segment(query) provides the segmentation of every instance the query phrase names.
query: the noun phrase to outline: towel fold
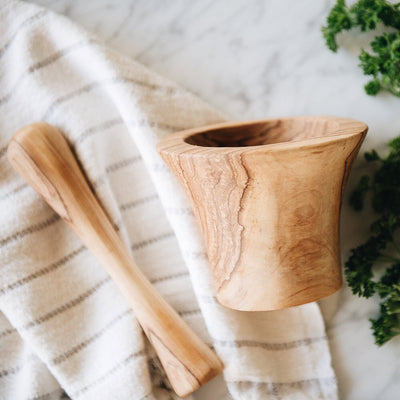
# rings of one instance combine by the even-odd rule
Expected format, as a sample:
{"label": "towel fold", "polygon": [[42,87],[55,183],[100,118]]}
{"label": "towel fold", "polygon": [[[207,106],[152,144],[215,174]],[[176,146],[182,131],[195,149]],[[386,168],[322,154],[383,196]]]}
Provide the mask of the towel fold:
{"label": "towel fold", "polygon": [[13,133],[26,124],[43,120],[60,128],[71,144],[95,192],[136,262],[166,299],[207,343],[213,347],[225,364],[225,373],[210,384],[219,390],[217,399],[336,399],[337,387],[323,321],[318,305],[314,303],[281,311],[247,313],[227,309],[218,304],[201,237],[193,213],[181,188],[155,151],[156,141],[172,132],[222,121],[222,116],[191,94],[133,61],[112,51],[97,39],[63,17],[31,4],[14,1],[1,1],[0,6],[0,325],[0,399],[167,399],[176,398],[154,353],[144,337],[132,311],[106,272],[70,229],[11,168],[6,158],[6,147]]}

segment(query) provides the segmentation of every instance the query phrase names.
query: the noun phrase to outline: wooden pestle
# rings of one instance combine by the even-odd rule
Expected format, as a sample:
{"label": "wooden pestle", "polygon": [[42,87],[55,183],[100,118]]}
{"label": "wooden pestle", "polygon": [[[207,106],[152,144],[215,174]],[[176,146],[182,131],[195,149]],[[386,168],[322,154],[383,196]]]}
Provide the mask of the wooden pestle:
{"label": "wooden pestle", "polygon": [[19,130],[13,137],[8,147],[8,159],[14,168],[70,226],[102,264],[119,288],[132,308],[145,333],[155,349],[173,388],[179,396],[186,396],[222,372],[222,363],[216,355],[191,329],[154,288],[135,263],[91,190],[66,140],[56,128],[44,122],[29,125]]}

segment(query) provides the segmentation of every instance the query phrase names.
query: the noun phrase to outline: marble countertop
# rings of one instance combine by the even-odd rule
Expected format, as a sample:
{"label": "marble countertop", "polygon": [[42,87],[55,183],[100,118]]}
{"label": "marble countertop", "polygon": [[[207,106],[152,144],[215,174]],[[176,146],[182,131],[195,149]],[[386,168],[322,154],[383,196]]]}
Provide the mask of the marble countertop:
{"label": "marble countertop", "polygon": [[[358,48],[369,43],[370,35],[349,34],[341,38],[342,47],[337,55],[328,51],[321,38],[320,29],[333,2],[328,0],[281,1],[277,0],[186,1],[136,0],[113,1],[101,0],[35,0],[35,2],[67,16],[101,37],[111,46],[165,76],[174,80],[198,95],[223,112],[231,119],[247,119],[296,115],[333,115],[356,118],[369,124],[370,133],[362,149],[383,148],[386,140],[400,133],[400,99],[385,94],[375,98],[367,96],[362,89],[367,79],[358,67]],[[378,313],[378,302],[355,298],[346,287],[337,294],[325,300],[321,304],[330,340],[333,363],[338,379],[341,399],[356,400],[391,400],[400,398],[400,337],[381,348],[374,345],[368,320]],[[347,257],[349,249],[367,237],[369,218],[361,218],[344,205],[342,215],[342,238],[343,260]],[[347,187],[352,188],[366,165],[359,157]],[[207,391],[195,397],[204,399],[219,398],[215,390],[212,395]]]}

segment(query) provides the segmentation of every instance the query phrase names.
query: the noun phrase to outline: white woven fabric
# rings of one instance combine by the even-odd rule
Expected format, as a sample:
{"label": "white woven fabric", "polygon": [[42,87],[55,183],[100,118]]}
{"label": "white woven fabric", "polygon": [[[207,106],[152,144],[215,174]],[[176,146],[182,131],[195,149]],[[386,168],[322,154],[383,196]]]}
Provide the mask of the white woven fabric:
{"label": "white woven fabric", "polygon": [[215,300],[212,281],[197,224],[182,190],[155,151],[156,140],[170,132],[220,121],[222,117],[197,98],[134,62],[115,53],[68,20],[36,6],[21,2],[1,1],[0,6],[0,359],[0,399],[46,399],[70,397],[74,399],[166,399],[175,398],[151,349],[144,338],[132,312],[106,273],[76,236],[11,168],[6,157],[6,146],[12,134],[23,125],[42,119],[60,128],[71,143],[97,195],[138,264],[157,288],[190,325],[216,350],[226,366],[223,377],[217,378],[228,389],[217,398],[252,399],[335,399],[337,390],[322,318],[317,303],[277,312],[244,313],[223,308]]}

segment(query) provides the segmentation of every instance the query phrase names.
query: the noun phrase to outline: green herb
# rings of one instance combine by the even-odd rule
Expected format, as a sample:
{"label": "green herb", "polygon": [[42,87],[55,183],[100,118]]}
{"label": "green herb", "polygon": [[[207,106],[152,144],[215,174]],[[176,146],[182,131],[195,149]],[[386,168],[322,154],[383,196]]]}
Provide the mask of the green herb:
{"label": "green herb", "polygon": [[389,143],[390,150],[386,158],[381,158],[375,150],[365,154],[366,161],[376,164],[376,169],[372,177],[366,175],[362,177],[350,198],[350,202],[354,209],[359,210],[363,208],[366,196],[370,195],[373,210],[380,216],[371,226],[371,237],[363,244],[356,248],[351,250],[351,254],[346,264],[345,272],[348,283],[354,294],[368,298],[377,293],[382,300],[379,317],[371,322],[376,344],[382,345],[395,336],[400,334],[400,242],[399,238],[400,232],[400,136]]}
{"label": "green herb", "polygon": [[359,57],[364,74],[372,76],[372,79],[364,86],[368,95],[376,95],[379,91],[383,89],[388,91],[396,96],[400,97],[400,3],[391,4],[384,0],[360,0],[352,6],[348,8],[344,0],[337,0],[336,4],[332,8],[327,18],[327,25],[321,28],[328,48],[335,52],[337,51],[338,47],[336,39],[337,34],[358,27],[364,32],[374,30],[380,24],[389,27],[394,28],[395,32],[389,33],[385,33],[376,37],[371,43],[372,54],[362,49]]}

